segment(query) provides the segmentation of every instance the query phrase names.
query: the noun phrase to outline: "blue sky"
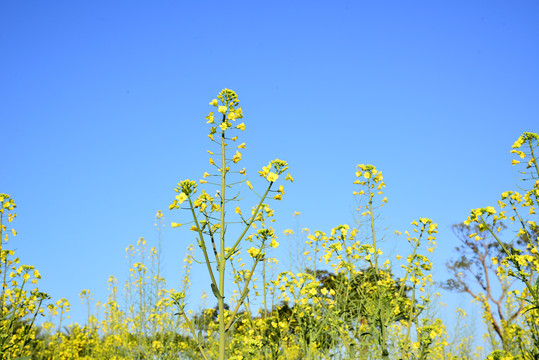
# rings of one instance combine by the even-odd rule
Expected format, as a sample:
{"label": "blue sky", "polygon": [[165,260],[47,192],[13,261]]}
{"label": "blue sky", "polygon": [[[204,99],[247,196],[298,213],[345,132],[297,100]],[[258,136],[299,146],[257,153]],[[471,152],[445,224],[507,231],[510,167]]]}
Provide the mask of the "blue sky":
{"label": "blue sky", "polygon": [[[301,211],[300,226],[327,231],[339,224],[352,222],[355,165],[362,163],[375,164],[384,174],[389,202],[383,213],[381,227],[388,227],[387,247],[401,247],[406,238],[391,238],[393,230],[407,230],[411,221],[421,216],[433,218],[440,228],[434,263],[438,281],[443,278],[444,266],[456,244],[450,225],[465,220],[471,208],[493,205],[502,191],[515,188],[517,173],[511,166],[510,146],[523,131],[538,132],[539,61],[539,5],[533,1],[388,2],[328,1],[219,2],[67,1],[4,1],[0,6],[0,122],[1,141],[0,192],[11,194],[18,204],[17,237],[12,243],[24,263],[35,265],[43,275],[39,288],[56,298],[67,297],[72,304],[72,319],[83,322],[85,311],[77,295],[83,289],[91,288],[95,300],[106,300],[108,275],[124,280],[128,272],[124,249],[142,236],[155,241],[154,214],[162,208],[168,225],[183,215],[167,211],[177,182],[185,178],[198,179],[209,169],[206,114],[213,109],[207,104],[224,87],[237,91],[244,112],[246,129],[239,139],[247,144],[242,163],[252,175],[273,158],[288,160],[295,183],[286,185],[284,201],[275,205],[278,233],[294,225],[293,211]],[[185,248],[196,240],[188,232],[168,227],[163,232],[164,270],[170,286],[178,286]],[[193,302],[203,289],[209,289],[204,267],[194,267]],[[468,298],[449,295],[443,301],[468,307]],[[280,236],[281,248],[277,254],[286,270],[286,239]]]}

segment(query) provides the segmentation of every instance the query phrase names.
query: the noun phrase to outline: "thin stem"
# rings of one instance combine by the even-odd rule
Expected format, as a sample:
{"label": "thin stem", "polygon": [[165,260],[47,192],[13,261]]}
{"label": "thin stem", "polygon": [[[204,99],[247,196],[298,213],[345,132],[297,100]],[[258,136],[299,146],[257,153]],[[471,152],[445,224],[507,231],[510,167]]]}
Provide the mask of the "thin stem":
{"label": "thin stem", "polygon": [[244,230],[238,239],[233,246],[228,252],[226,256],[226,260],[227,259],[234,253],[236,248],[239,244],[251,226],[259,211],[273,184],[271,181],[267,189],[256,208],[254,213],[250,219]]}
{"label": "thin stem", "polygon": [[[245,297],[247,293],[249,290],[248,286],[251,280],[258,262],[259,262],[258,258],[253,265],[252,270],[251,268],[250,274],[244,285],[244,288],[240,296],[240,300]],[[225,331],[229,331],[228,330],[233,323],[234,319],[234,318],[243,302],[239,300],[229,321],[228,322],[225,327]]]}
{"label": "thin stem", "polygon": [[182,308],[181,310],[181,314],[184,318],[186,322],[189,326],[189,328],[191,331],[194,337],[195,338],[200,351],[203,356],[205,360],[209,360],[209,359],[206,354],[205,354],[203,345],[198,342],[196,331],[193,324],[187,317]]}
{"label": "thin stem", "polygon": [[371,189],[370,178],[367,183],[369,200],[369,206],[370,220],[371,230],[374,252],[374,263],[376,278],[376,283],[378,302],[378,312],[380,325],[381,339],[381,344],[383,344],[383,357],[388,357],[385,355],[386,351],[386,345],[385,320],[386,319],[382,319],[381,302],[381,292],[379,282],[379,272],[377,259],[378,255],[377,250],[374,223],[373,204],[372,200],[373,196]]}
{"label": "thin stem", "polygon": [[531,162],[532,160],[535,166],[538,177],[539,177],[539,168],[537,162],[537,160],[534,154],[532,142],[531,138],[529,141],[530,152],[531,154]]}
{"label": "thin stem", "polygon": [[[219,296],[218,300],[219,310],[219,331],[220,335],[219,350],[219,360],[225,360],[225,331],[224,308],[224,288],[225,266],[226,262],[225,253],[225,206],[226,172],[225,145],[225,131],[222,129],[221,140],[221,158],[222,162],[221,171],[221,183],[220,206],[221,223],[220,232],[220,254],[218,267],[219,271]],[[226,122],[226,115],[223,113],[223,122]]]}
{"label": "thin stem", "polygon": [[198,222],[194,209],[190,194],[187,195],[189,201],[190,207],[192,214],[194,220],[200,237],[200,241],[199,243],[203,251],[208,270],[209,273],[213,284],[217,287],[217,283],[210,265],[210,261],[208,256],[202,231]]}

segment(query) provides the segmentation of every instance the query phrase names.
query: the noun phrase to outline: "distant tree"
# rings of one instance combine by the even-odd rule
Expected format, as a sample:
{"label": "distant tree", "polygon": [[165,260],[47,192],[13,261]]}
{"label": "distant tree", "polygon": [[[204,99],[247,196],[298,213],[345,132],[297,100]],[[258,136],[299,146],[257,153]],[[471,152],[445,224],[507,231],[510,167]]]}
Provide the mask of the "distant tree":
{"label": "distant tree", "polygon": [[[451,277],[440,285],[446,290],[468,294],[473,298],[482,302],[484,314],[488,320],[489,324],[502,344],[504,350],[508,350],[510,339],[505,335],[505,330],[522,312],[525,303],[519,302],[517,309],[507,309],[505,305],[508,293],[515,281],[507,281],[498,275],[493,261],[499,263],[504,258],[504,254],[499,244],[491,235],[488,230],[481,232],[476,225],[472,226],[461,223],[452,225],[453,232],[461,244],[455,247],[458,257],[445,263]],[[518,238],[511,243],[503,244],[513,252],[520,252],[525,244],[524,239]],[[502,232],[506,228],[505,224],[500,224]]]}

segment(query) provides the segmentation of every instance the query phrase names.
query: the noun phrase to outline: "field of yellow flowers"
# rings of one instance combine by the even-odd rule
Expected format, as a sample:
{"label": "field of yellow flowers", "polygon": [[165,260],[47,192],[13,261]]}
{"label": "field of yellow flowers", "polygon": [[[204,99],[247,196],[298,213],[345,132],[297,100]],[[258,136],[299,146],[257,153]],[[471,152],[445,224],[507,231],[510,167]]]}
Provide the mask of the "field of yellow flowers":
{"label": "field of yellow flowers", "polygon": [[[467,315],[459,308],[456,314],[457,331],[450,331],[434,310],[440,300],[433,280],[430,256],[436,249],[437,224],[430,218],[411,219],[410,228],[394,236],[405,236],[410,246],[408,253],[390,257],[382,252],[377,221],[387,201],[383,173],[373,165],[357,165],[355,176],[358,220],[352,225],[342,224],[326,231],[304,229],[286,230],[284,236],[299,244],[297,264],[302,269],[279,269],[270,251],[280,245],[272,224],[274,215],[271,203],[285,200],[285,185],[294,181],[286,161],[275,158],[253,176],[262,178],[263,188],[255,189],[245,168],[240,166],[245,145],[239,138],[246,127],[237,93],[225,88],[209,104],[213,109],[206,118],[209,129],[209,169],[199,181],[181,180],[169,207],[171,219],[188,219],[182,223],[172,222],[172,227],[191,233],[193,241],[185,257],[182,288],[170,288],[160,272],[160,245],[150,247],[143,238],[127,249],[130,277],[121,290],[115,277],[109,277],[109,297],[93,306],[91,290],[82,290],[80,296],[87,309],[87,324],[66,324],[70,305],[66,299],[54,301],[37,287],[41,274],[31,265],[22,265],[11,244],[16,232],[12,225],[16,217],[16,202],[10,195],[0,194],[1,275],[3,283],[1,298],[0,359],[11,359],[331,359],[539,359],[539,280],[538,227],[535,222],[535,209],[539,203],[539,170],[536,154],[539,138],[535,133],[523,133],[512,146],[513,164],[521,171],[522,181],[517,191],[503,192],[496,206],[473,209],[462,225],[467,232],[464,240],[484,268],[494,268],[495,277],[485,271],[486,281],[499,282],[503,293],[499,301],[493,298],[489,284],[484,293],[472,293],[481,310],[487,331],[481,339],[475,339],[463,330]],[[189,292],[193,265],[207,270],[211,283],[203,301],[217,306],[188,311],[185,301]],[[258,201],[247,205],[235,188],[244,182]],[[462,262],[452,264],[456,275],[452,286],[467,289],[458,269],[471,269]],[[518,229],[515,239],[507,241],[500,234],[508,225]],[[481,256],[483,244],[498,252],[492,257]],[[164,214],[158,210],[156,217],[158,229],[163,226]]]}

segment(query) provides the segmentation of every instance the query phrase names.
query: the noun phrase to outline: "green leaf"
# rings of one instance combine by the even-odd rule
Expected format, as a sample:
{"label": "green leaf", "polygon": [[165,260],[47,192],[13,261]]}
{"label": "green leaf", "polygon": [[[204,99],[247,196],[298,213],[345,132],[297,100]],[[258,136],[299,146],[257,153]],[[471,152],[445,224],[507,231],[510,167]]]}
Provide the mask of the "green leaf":
{"label": "green leaf", "polygon": [[239,300],[240,305],[242,302],[243,304],[243,302],[248,295],[249,291],[249,289],[246,289],[248,290],[244,292]]}
{"label": "green leaf", "polygon": [[224,296],[221,296],[217,287],[214,283],[211,283],[211,288],[214,295],[218,300],[223,299],[224,299]]}
{"label": "green leaf", "polygon": [[202,336],[202,331],[199,330],[198,334],[197,335],[197,340],[199,345],[203,348],[205,347],[204,343],[203,334]]}
{"label": "green leaf", "polygon": [[236,317],[232,322],[229,327],[224,331],[227,332],[233,327],[233,326],[236,322],[244,316],[244,314],[240,314],[242,315]]}

